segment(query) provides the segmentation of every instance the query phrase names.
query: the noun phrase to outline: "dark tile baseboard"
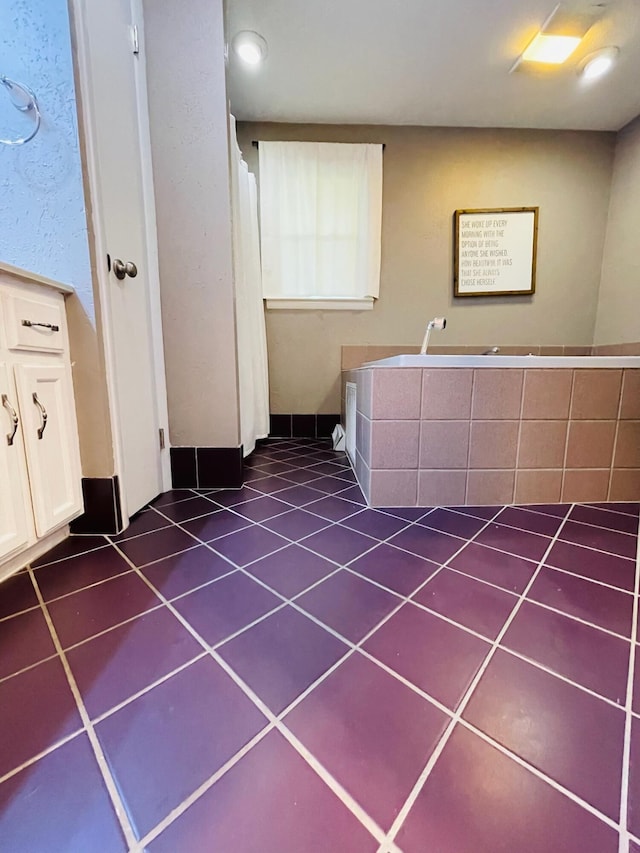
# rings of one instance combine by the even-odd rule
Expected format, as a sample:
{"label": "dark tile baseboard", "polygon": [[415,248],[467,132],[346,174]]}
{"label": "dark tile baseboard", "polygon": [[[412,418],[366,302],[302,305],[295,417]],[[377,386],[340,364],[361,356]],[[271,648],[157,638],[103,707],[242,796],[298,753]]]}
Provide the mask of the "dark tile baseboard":
{"label": "dark tile baseboard", "polygon": [[242,446],[238,448],[199,447],[171,447],[170,452],[172,483],[173,488],[240,488],[243,483],[243,454]]}
{"label": "dark tile baseboard", "polygon": [[336,424],[340,422],[340,414],[270,414],[270,437],[285,438],[330,438]]}
{"label": "dark tile baseboard", "polygon": [[116,534],[122,530],[122,517],[118,479],[117,475],[112,477],[102,478],[82,478],[82,488],[85,511],[81,516],[71,522],[70,529],[72,534]]}

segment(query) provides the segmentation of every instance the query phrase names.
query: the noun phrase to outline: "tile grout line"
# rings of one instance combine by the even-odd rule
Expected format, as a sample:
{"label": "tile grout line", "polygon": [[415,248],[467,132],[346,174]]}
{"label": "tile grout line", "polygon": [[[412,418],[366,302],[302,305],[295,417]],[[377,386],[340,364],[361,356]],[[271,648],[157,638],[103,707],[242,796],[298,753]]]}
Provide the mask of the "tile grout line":
{"label": "tile grout line", "polygon": [[55,627],[31,567],[29,573],[44,616],[67,679],[68,684],[76,704],[77,709],[88,737],[97,764],[125,839],[130,848],[136,842],[135,833],[124,804],[115,781],[108,766],[105,756],[86,709],[80,692],[61,644]]}
{"label": "tile grout line", "polygon": [[518,489],[519,471],[524,469],[519,467],[521,445],[522,441],[522,429],[524,420],[525,388],[527,377],[527,372],[523,369],[522,374],[519,415],[517,434],[515,460],[514,465],[514,478],[511,505],[516,505],[516,494]]}
{"label": "tile grout line", "polygon": [[[346,566],[345,570],[369,582],[383,590],[403,599],[403,604],[410,604],[486,643],[491,644],[496,642],[489,637],[437,611],[433,610],[426,605],[414,600],[410,597],[404,597],[399,593],[384,587],[368,578],[358,574]],[[618,708],[624,707],[617,702],[559,673],[540,662],[516,650],[500,644],[499,648],[512,656],[524,661],[543,671],[612,706]],[[581,622],[589,627],[602,631],[628,644],[631,642],[630,638],[607,631],[591,623]],[[429,577],[416,592],[425,587],[435,575]],[[564,613],[545,607],[564,617]],[[526,598],[528,603],[537,604],[539,603]],[[516,600],[518,595],[512,594]],[[343,635],[338,635],[341,640]],[[320,623],[325,627],[324,623]]]}
{"label": "tile grout line", "polygon": [[564,500],[566,474],[567,470],[567,464],[569,441],[571,430],[573,404],[576,376],[576,370],[572,368],[571,375],[571,385],[569,399],[569,406],[567,414],[567,425],[563,457],[561,483],[560,484],[560,501]]}
{"label": "tile grout line", "polygon": [[84,725],[69,735],[62,738],[49,747],[43,750],[9,771],[0,777],[0,785],[25,769],[33,765],[43,758],[54,752],[59,748],[65,745],[85,732]]}
{"label": "tile grout line", "polygon": [[[271,723],[291,744],[342,802],[378,841],[384,837],[384,833],[362,808],[359,804],[297,740],[267,706],[216,651],[200,635],[193,627],[154,586],[147,578],[134,567],[146,584],[164,601],[165,605],[199,643],[212,659],[216,661]],[[156,827],[140,841],[141,848],[157,836]],[[329,673],[324,673],[313,686],[317,686]],[[288,602],[283,601],[283,607]],[[291,710],[290,705],[286,710]]]}
{"label": "tile grout line", "polygon": [[620,824],[619,853],[626,853],[629,849],[629,832],[628,828],[631,749],[631,742],[633,719],[632,710],[633,706],[636,647],[636,643],[638,635],[638,598],[640,591],[640,528],[638,534],[636,567],[632,621],[632,639],[629,656],[627,691],[625,707],[626,714],[624,736],[620,807]]}
{"label": "tile grout line", "polygon": [[[336,566],[335,570],[328,575],[323,578],[321,578],[309,587],[301,591],[294,596],[294,598],[302,596],[306,592],[313,588],[313,587],[318,585],[322,583],[334,574],[337,574],[342,568],[357,576],[357,572],[350,567],[349,563],[355,562],[360,557],[354,557],[348,564],[342,565],[338,565],[333,561],[329,560],[329,562],[334,563]],[[231,561],[223,555],[220,555],[229,562],[230,566],[230,572],[221,577],[227,577],[228,575],[237,571],[241,571],[245,574],[250,576],[251,578],[272,591],[270,587],[262,582],[257,578],[255,578],[251,575],[249,566],[254,563],[260,561],[264,557],[260,557],[256,560],[246,566],[242,567],[238,566]],[[330,520],[324,519],[322,520],[327,521],[327,526],[321,529],[325,530],[332,526],[336,524],[341,525],[343,524],[343,522],[348,520],[348,518],[352,518],[362,513],[367,507],[359,504],[355,504],[360,508],[350,516],[335,522]],[[293,599],[285,599],[283,600],[283,604],[261,617],[249,626],[247,626],[241,630],[246,630],[257,622],[262,621],[262,619],[266,619],[270,615],[271,615],[278,610],[285,606],[288,602],[295,605]],[[356,650],[360,651],[364,655],[368,657],[368,653],[364,652],[364,650],[358,649],[355,647],[350,651],[340,660],[327,672],[322,675],[319,681],[323,680],[331,671],[336,668],[351,654]],[[399,607],[403,606],[403,602],[400,605],[381,622],[377,624],[367,636],[363,638],[360,642],[365,642],[369,635],[378,629],[385,622],[387,618],[391,618],[395,612],[399,609]],[[217,580],[222,578],[214,578],[214,579],[203,584],[193,589],[181,594],[180,596],[176,596],[173,600],[175,600],[189,594],[191,592],[195,592],[196,590],[209,585],[213,583]],[[209,543],[205,542],[189,532],[187,531],[192,538],[196,539],[196,543],[200,543],[206,547],[208,547],[213,544],[215,544],[215,540],[213,540]],[[287,547],[291,544],[301,544],[301,540],[292,540],[287,537],[283,537],[288,541],[281,549],[277,549],[277,551],[271,553],[276,553],[281,550]],[[418,519],[414,520],[400,519],[406,524],[400,529],[405,530],[409,527],[414,525],[418,523]],[[379,544],[383,544],[385,542],[389,542],[387,541],[398,533],[394,533],[389,537],[385,540],[375,540],[375,542],[371,549],[364,553],[369,553],[369,551],[375,549]],[[163,515],[163,513],[157,510],[153,510],[167,520],[169,523],[169,525],[173,525],[180,528],[181,523],[173,521],[173,520]],[[258,522],[254,522],[250,519],[246,519],[245,517],[241,516],[239,517],[243,518],[247,523],[247,527],[254,526],[264,527],[263,523]],[[198,659],[205,656],[207,652],[203,652],[203,653],[193,660],[185,664],[181,667],[179,669],[185,668]],[[223,644],[227,642],[239,633],[243,633],[241,631],[227,637],[218,644],[218,646]],[[420,518],[421,521],[423,519],[436,508],[425,508],[425,513]],[[339,496],[340,493],[318,493],[323,497]],[[363,580],[373,584],[373,585],[380,586],[384,589],[384,588],[371,579],[363,575]],[[132,567],[135,572],[139,575],[143,574],[142,573],[139,567],[135,566],[129,561],[128,561]],[[459,625],[451,620],[453,624],[462,629],[474,633],[465,627],[465,626]],[[305,505],[302,506],[290,505],[290,509],[297,509],[302,510]],[[465,543],[460,550],[465,547],[468,543],[472,541],[474,537],[470,539],[461,540]],[[320,625],[326,630],[330,630],[318,620],[312,618],[312,621],[316,621]],[[107,716],[119,709],[122,706],[119,706],[113,709],[106,713]],[[226,507],[222,505],[218,505],[221,509],[225,509],[233,511],[233,507]],[[112,543],[106,540],[105,544],[112,544],[118,551],[117,545],[120,543]],[[132,621],[138,618],[144,614],[138,614],[127,621]],[[158,560],[152,562],[159,562],[173,555],[167,555],[164,557],[162,557]],[[176,673],[171,673],[161,679],[160,681],[166,680],[171,677],[171,675]],[[403,597],[393,590],[389,590],[389,592],[401,598]],[[484,529],[487,525],[491,523],[491,520],[487,521],[481,519],[486,522],[480,530]],[[306,694],[306,690],[294,703],[302,699]],[[145,689],[145,691],[140,692],[147,692],[147,690],[152,689],[156,684],[155,682],[154,684]],[[560,526],[560,530],[564,524],[568,520],[572,520],[565,518]],[[315,683],[309,686],[309,693],[315,687]],[[581,545],[577,547],[585,547],[592,551],[596,551],[599,549],[592,549],[587,546],[581,546]],[[452,535],[440,530],[436,532],[445,534],[450,536]],[[567,680],[571,683],[568,679],[564,679],[562,676],[558,676],[556,673],[552,673],[563,680]],[[593,579],[585,578],[585,580],[590,580],[596,583],[601,583]],[[169,604],[169,600],[166,600],[162,595],[162,600],[167,604]],[[289,708],[282,712],[281,712],[283,716],[287,712],[292,708]],[[317,553],[312,551],[308,547],[304,549],[314,554]],[[138,693],[135,696],[130,698],[125,704],[137,697]],[[105,581],[101,581],[89,586],[99,585]],[[262,493],[257,495],[257,497],[262,495],[267,497],[270,495]],[[484,582],[478,578],[473,578],[473,576],[468,576],[480,582]],[[304,611],[300,610],[308,619],[309,615]],[[163,606],[162,601],[157,607],[152,609],[154,610],[159,607]],[[416,602],[410,602],[417,606],[423,606]],[[349,485],[347,485],[345,490],[353,486],[350,482]],[[279,593],[274,593],[281,598],[284,598],[281,594]],[[413,554],[413,552],[407,551],[404,549],[397,549],[402,550],[408,553]],[[54,561],[54,563],[46,564],[44,565],[52,565],[56,562],[63,562],[62,561]],[[569,616],[569,614],[565,614],[560,611],[554,611],[557,612],[562,613],[562,615]],[[443,618],[441,614],[433,614],[439,617],[439,618]],[[344,642],[344,638],[337,634],[338,637]],[[78,735],[81,732],[79,732],[69,737],[74,737]],[[432,579],[433,575],[426,580],[425,583]],[[50,751],[52,751],[57,748],[56,744]],[[503,590],[509,594],[514,594],[507,590]],[[466,724],[465,721],[459,720],[463,725]],[[462,539],[462,537],[456,537],[455,535],[451,538],[458,538]],[[186,551],[193,549],[186,549],[185,552],[177,552],[180,553],[186,553]],[[446,567],[448,568],[454,571],[457,571],[451,567]],[[110,629],[106,629],[106,631],[100,633],[107,633]],[[502,507],[499,508],[498,513],[502,511]],[[407,601],[411,600],[406,597],[403,598]],[[391,674],[395,674],[396,678],[399,676],[391,671]],[[443,564],[438,571],[445,567]],[[379,511],[384,513],[384,509],[380,509]],[[211,547],[210,550],[215,551],[215,548]],[[482,635],[478,635],[484,640],[485,639]],[[525,762],[522,766],[528,767]],[[291,510],[287,509],[285,512],[285,514]],[[267,728],[269,730],[274,727],[272,726]],[[322,555],[324,560],[328,559],[327,558]],[[87,641],[94,638],[92,637],[87,639]],[[265,521],[269,521],[271,519],[265,519]],[[517,530],[520,530],[520,528],[513,528]],[[428,611],[428,608],[424,607],[424,609]],[[596,628],[599,628],[599,626],[592,626]],[[209,647],[212,651],[213,651],[213,647]],[[384,514],[391,515],[391,513],[386,513]],[[627,532],[625,531],[615,531],[618,532]],[[28,610],[35,609],[33,608],[28,608]],[[304,548],[306,546],[302,545],[300,546]],[[505,649],[506,652],[511,650]],[[18,771],[12,771],[12,776],[13,773]],[[147,534],[139,534],[140,536]],[[98,549],[90,549],[93,551]],[[452,559],[454,555],[448,559]],[[153,563],[144,565],[152,565]],[[108,578],[104,580],[108,580],[112,578]],[[491,583],[487,585],[493,586]],[[503,588],[497,587],[499,590]],[[419,590],[415,590],[413,594]],[[552,610],[554,608],[546,608]],[[239,515],[239,512],[234,514]],[[588,525],[591,526],[598,526],[596,525]],[[100,549],[104,546],[99,546]],[[502,550],[500,549],[492,549],[495,550]],[[622,638],[625,639],[628,641],[628,638]],[[619,557],[621,555],[614,555]],[[571,574],[570,571],[566,573]],[[44,606],[42,603],[40,607]],[[485,739],[488,737],[484,735]],[[148,531],[151,532],[157,532],[155,531]],[[196,544],[192,547],[195,548]],[[78,555],[71,555],[74,556],[80,556]],[[69,558],[62,558],[65,559],[71,559]],[[268,476],[274,476],[273,474]],[[330,474],[325,476],[331,476]],[[209,501],[213,503],[213,500]],[[155,509],[152,506],[151,509]],[[270,528],[264,528],[268,530]],[[609,529],[608,527],[603,529]],[[485,547],[491,547],[490,545]],[[89,551],[84,553],[90,553]],[[509,552],[503,552],[508,554]],[[603,553],[609,553],[608,551]],[[538,571],[540,567],[540,563],[538,569]],[[460,574],[464,574],[462,571]],[[618,591],[624,591],[623,589]],[[146,611],[147,613],[152,611]],[[18,614],[12,614],[13,616]],[[5,618],[11,618],[10,616]],[[589,622],[584,624],[590,624]],[[111,627],[117,627],[116,625]],[[331,630],[330,633],[334,633]],[[93,636],[99,636],[98,634]],[[579,687],[581,685],[575,685]],[[597,696],[599,694],[593,694]],[[598,697],[600,698],[604,698],[606,697]],[[599,629],[602,630],[607,630],[605,629]],[[294,485],[299,485],[298,483]],[[529,530],[525,532],[530,532]],[[632,533],[628,535],[633,535]],[[135,538],[134,536],[130,538]],[[571,544],[576,544],[575,542]],[[534,562],[533,560],[529,562]],[[606,584],[601,584],[606,586]],[[616,587],[612,589],[617,589]],[[80,591],[79,589],[75,591]],[[81,642],[86,642],[85,640]],[[80,645],[79,643],[75,645]],[[211,655],[215,658],[216,660],[215,656]],[[384,849],[389,849],[388,847]],[[207,497],[208,500],[208,496],[203,496]],[[311,503],[316,501],[312,501]],[[156,592],[160,597],[160,595]],[[378,665],[380,665],[377,661]],[[364,555],[359,556],[365,556]],[[184,809],[181,810],[184,811]],[[277,476],[279,475],[274,475]],[[269,531],[272,532],[274,531]],[[482,531],[477,531],[480,532]],[[280,535],[282,534],[277,534]],[[314,534],[309,534],[312,535]],[[122,540],[125,541],[127,540]],[[398,546],[393,546],[396,547]],[[219,552],[214,552],[217,553]],[[455,552],[458,553],[460,552]],[[264,555],[267,556],[269,555]],[[419,556],[421,555],[416,555]],[[621,558],[624,559],[626,558]],[[559,570],[562,571],[564,570]],[[127,573],[122,573],[125,574]],[[533,602],[536,603],[538,602]],[[298,609],[300,608],[295,608]],[[23,611],[26,612],[28,611]],[[445,620],[448,621],[450,620]],[[619,635],[614,635],[617,636]],[[266,729],[265,732],[266,734]]]}
{"label": "tile grout line", "polygon": [[575,505],[571,504],[558,530],[538,564],[537,568],[513,609],[509,615],[464,695],[457,707],[453,718],[441,738],[421,774],[387,834],[385,842],[394,842],[397,834],[423,788],[432,770],[449,740],[476,688],[494,656],[499,644],[511,624],[534,581],[568,517],[569,513]]}
{"label": "tile grout line", "polygon": [[[323,623],[300,608],[295,602],[296,598],[300,597],[338,572],[339,572],[342,567],[337,566],[335,570],[297,593],[292,598],[285,601],[279,607],[275,608],[257,619],[249,625],[240,630],[234,634],[226,637],[217,644],[215,646],[216,648],[224,644],[256,624],[265,619],[284,606],[287,602],[293,604],[297,610],[308,618],[310,618],[320,626],[327,630],[339,639],[344,642],[350,643],[351,641],[334,631]],[[433,611],[418,602],[413,601],[408,597],[403,597],[394,590],[388,589],[369,578],[359,574],[348,565],[343,567],[351,573],[360,577],[365,581],[387,591],[397,597],[403,598],[405,602],[410,603],[444,621],[448,622],[458,628],[477,637],[486,643],[487,639],[484,636],[453,620],[435,611]],[[550,670],[534,661],[530,661],[525,657],[507,648],[501,646],[503,650],[515,656],[527,661],[552,675],[561,679],[586,692],[590,693],[596,697],[615,705],[618,707],[616,703],[613,702],[606,697],[602,696],[563,676]],[[109,631],[135,620],[156,610],[164,605],[160,602],[156,607],[139,614],[137,614],[129,619],[112,626],[97,634],[87,638],[67,648],[67,651],[73,649],[109,632]],[[193,589],[174,597],[171,601],[175,601],[206,586],[208,586],[239,570],[244,570],[230,562],[230,572],[224,575],[206,582]],[[603,631],[621,639],[624,641],[629,642],[629,638],[624,637],[616,634],[591,623],[585,622],[582,620],[576,620],[582,622],[587,625],[596,629]],[[155,685],[155,681],[154,684],[149,686],[138,694],[130,697],[118,706],[118,708],[127,704],[139,695],[141,695]],[[561,615],[573,618],[569,614],[565,614],[552,608],[534,601],[533,603],[537,604]],[[40,661],[24,669],[28,669],[32,668],[45,661]],[[499,587],[495,587],[495,588],[508,594],[514,594],[509,591],[503,590]],[[265,586],[269,591],[274,592],[268,585],[261,583],[261,585]],[[13,673],[5,678],[9,678],[20,673]],[[254,576],[247,572],[251,578],[258,580]],[[435,573],[427,578],[427,580],[431,580]],[[281,593],[275,592],[278,597],[282,597]],[[160,682],[166,680],[166,676],[158,681]],[[483,582],[479,579],[476,579],[471,576],[467,576],[473,579]],[[354,562],[359,558],[357,557],[350,562]],[[113,712],[114,709],[110,709],[109,714]],[[418,590],[416,590],[411,594],[413,595]],[[485,522],[490,524],[490,521]],[[451,571],[451,567],[446,567],[450,569]],[[170,522],[174,524],[176,522]]]}
{"label": "tile grout line", "polygon": [[134,701],[149,692],[153,689],[189,667],[208,655],[203,649],[202,651],[164,675],[158,678],[145,687],[120,702],[97,715],[91,718],[92,725],[97,725]]}
{"label": "tile grout line", "polygon": [[624,370],[621,370],[619,394],[618,399],[617,411],[614,434],[614,440],[612,449],[606,495],[609,501],[611,493],[613,485],[613,475],[619,435],[622,407],[624,384]]}
{"label": "tile grout line", "polygon": [[[193,589],[180,594],[172,598],[167,599],[168,602],[174,602],[188,596],[191,592],[195,592],[203,588],[214,584],[218,581],[236,572],[240,571],[247,575],[252,579],[282,600],[282,603],[277,607],[270,610],[249,624],[240,629],[232,635],[227,636],[211,647],[216,649],[263,621],[284,607],[287,603],[291,605],[300,613],[310,619],[342,641],[351,644],[350,640],[325,624],[315,616],[302,609],[298,604],[296,600],[337,573],[344,569],[350,573],[359,577],[363,580],[388,592],[397,597],[402,599],[403,603],[410,603],[419,608],[446,622],[447,622],[460,629],[475,636],[485,642],[491,642],[491,640],[461,624],[435,611],[430,610],[429,608],[419,602],[414,601],[406,595],[405,597],[393,590],[388,589],[370,578],[359,574],[348,564],[341,566],[334,564],[336,567],[333,571],[301,590],[293,596],[289,598],[268,585],[258,577],[251,574],[250,569],[251,566],[262,559],[262,557],[243,567],[238,566],[228,558],[222,555],[222,557],[230,566],[230,572],[206,582]],[[163,606],[161,602],[156,607],[130,618],[124,622],[107,629],[80,642],[69,648],[74,648],[108,632],[113,629],[143,616]],[[591,693],[592,691],[564,677],[560,674],[547,669],[534,661],[530,661],[533,665],[577,687],[585,692]],[[415,590],[411,593],[414,595],[444,568],[451,570],[451,568],[445,565],[456,556],[465,546],[462,547],[459,551],[455,553],[433,573]],[[473,535],[478,535],[487,526],[492,523],[492,519],[487,519],[481,528]],[[614,633],[609,631],[591,623],[584,622],[584,624],[607,633]],[[569,614],[565,614],[545,605],[539,605],[545,608],[562,615],[572,618]],[[615,705],[612,701],[593,692],[594,696]],[[385,540],[379,540],[379,544],[384,544],[389,539],[397,534],[393,533]],[[511,595],[517,598],[517,594],[503,590],[499,587],[495,588],[499,590]],[[628,642],[628,638],[622,637],[621,635],[613,634],[616,637]],[[404,529],[414,524],[418,522],[406,522]],[[131,697],[120,705],[124,706],[135,697]],[[349,561],[351,564],[361,558],[356,557]],[[517,654],[508,649],[504,650],[517,657]],[[464,540],[465,544],[473,540],[473,536],[470,540]],[[497,514],[503,510],[499,508],[496,513]],[[170,521],[173,525],[177,526],[176,522]],[[478,579],[472,578],[482,583],[485,582]],[[575,621],[584,621],[575,617]],[[148,688],[140,692],[142,693],[147,692]],[[540,603],[533,601],[534,605]],[[433,512],[435,508],[428,511]],[[149,566],[154,564],[145,564]],[[388,619],[389,617],[394,614],[389,614]],[[202,544],[207,545],[204,541]],[[398,609],[397,607],[394,612]],[[190,535],[195,536],[195,534]],[[492,586],[491,584],[486,584]]]}
{"label": "tile grout line", "polygon": [[[112,543],[110,543],[106,535],[104,535],[104,544],[73,554],[68,555],[64,557],[34,566],[32,564],[28,564],[25,568],[33,569],[33,571],[37,571],[43,568],[65,562],[78,556],[83,556],[99,550]],[[71,534],[61,542],[66,542],[72,539],[74,542],[78,538],[82,538],[82,535],[78,534]],[[43,559],[40,556],[38,560]]]}
{"label": "tile grout line", "polygon": [[[524,769],[532,773],[545,783],[590,812],[613,828],[618,829],[616,822],[570,790],[518,755],[464,719],[460,718],[456,722],[461,725],[479,737],[506,757],[513,760]],[[452,710],[410,681],[397,673],[387,665],[375,659],[370,653],[363,649],[358,649],[360,653],[372,662],[376,664],[390,675],[394,677],[415,693],[447,715],[452,722],[457,714],[456,710]]]}

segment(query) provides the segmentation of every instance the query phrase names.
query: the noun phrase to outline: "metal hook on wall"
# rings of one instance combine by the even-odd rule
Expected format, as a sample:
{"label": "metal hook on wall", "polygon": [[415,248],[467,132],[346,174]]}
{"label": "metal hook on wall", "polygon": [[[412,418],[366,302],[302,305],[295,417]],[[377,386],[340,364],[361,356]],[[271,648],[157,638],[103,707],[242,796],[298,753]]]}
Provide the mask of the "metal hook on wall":
{"label": "metal hook on wall", "polygon": [[12,103],[15,108],[24,113],[28,113],[33,112],[35,119],[35,125],[32,131],[28,135],[14,139],[8,139],[0,138],[0,143],[5,145],[14,146],[22,145],[33,139],[39,130],[41,122],[41,115],[37,99],[35,94],[30,88],[25,85],[12,80],[4,75],[0,75],[0,83],[4,86],[8,93]]}

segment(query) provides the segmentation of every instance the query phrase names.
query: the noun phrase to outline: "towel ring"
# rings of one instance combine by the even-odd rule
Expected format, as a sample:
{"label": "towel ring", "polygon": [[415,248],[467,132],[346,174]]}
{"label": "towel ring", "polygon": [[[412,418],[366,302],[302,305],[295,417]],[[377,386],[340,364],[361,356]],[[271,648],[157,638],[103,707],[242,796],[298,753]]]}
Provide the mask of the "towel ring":
{"label": "towel ring", "polygon": [[[16,82],[3,75],[0,78],[0,82],[8,92],[14,107],[20,111],[26,113],[33,112],[35,117],[35,125],[30,134],[16,139],[8,139],[0,138],[0,143],[5,145],[14,146],[22,145],[33,139],[38,132],[41,122],[41,115],[37,99],[35,94],[30,88],[23,84]],[[15,96],[17,94],[23,98],[27,99],[27,103],[20,103],[16,101]]]}

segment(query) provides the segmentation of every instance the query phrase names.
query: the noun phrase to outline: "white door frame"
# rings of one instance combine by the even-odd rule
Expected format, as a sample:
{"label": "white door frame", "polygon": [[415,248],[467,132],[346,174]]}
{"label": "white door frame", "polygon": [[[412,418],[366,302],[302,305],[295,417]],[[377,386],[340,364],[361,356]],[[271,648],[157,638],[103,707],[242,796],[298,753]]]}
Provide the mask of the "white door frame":
{"label": "white door frame", "polygon": [[[108,250],[106,245],[99,179],[100,166],[97,154],[94,108],[91,95],[90,72],[85,31],[84,0],[68,0],[79,87],[77,115],[79,132],[84,136],[86,167],[85,183],[90,202],[91,226],[88,238],[94,243],[96,268],[94,272],[99,299],[109,413],[111,422],[115,474],[119,477],[121,505],[124,523],[129,517],[123,481],[123,457],[121,419],[128,415],[120,411],[118,400],[110,291],[111,283],[106,261]],[[157,453],[163,491],[171,488],[166,381],[161,316],[159,267],[157,243],[155,201],[153,183],[146,82],[146,69],[142,53],[136,77],[136,85],[141,146],[140,156],[142,168],[143,202],[145,213],[145,240],[146,252],[145,265],[148,272],[150,315],[153,349],[156,410],[158,429],[164,429],[165,449]],[[141,41],[144,37],[142,0],[132,0],[132,8]]]}

